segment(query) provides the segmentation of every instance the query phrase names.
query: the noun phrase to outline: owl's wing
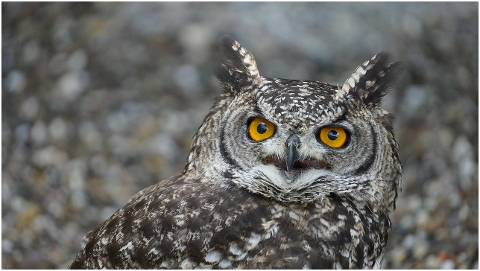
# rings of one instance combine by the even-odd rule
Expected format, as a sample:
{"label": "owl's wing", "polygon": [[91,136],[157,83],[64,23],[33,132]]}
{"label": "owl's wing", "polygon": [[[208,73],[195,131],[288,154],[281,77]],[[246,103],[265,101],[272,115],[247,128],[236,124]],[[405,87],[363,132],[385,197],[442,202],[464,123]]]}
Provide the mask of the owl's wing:
{"label": "owl's wing", "polygon": [[246,191],[227,186],[214,186],[196,181],[186,181],[182,176],[175,179],[147,188],[132,198],[130,202],[98,227],[87,235],[85,246],[69,268],[158,268],[162,267],[175,268],[192,268],[196,266],[231,266],[235,260],[247,257],[247,253],[257,245],[267,229],[262,225],[271,215],[263,199]]}

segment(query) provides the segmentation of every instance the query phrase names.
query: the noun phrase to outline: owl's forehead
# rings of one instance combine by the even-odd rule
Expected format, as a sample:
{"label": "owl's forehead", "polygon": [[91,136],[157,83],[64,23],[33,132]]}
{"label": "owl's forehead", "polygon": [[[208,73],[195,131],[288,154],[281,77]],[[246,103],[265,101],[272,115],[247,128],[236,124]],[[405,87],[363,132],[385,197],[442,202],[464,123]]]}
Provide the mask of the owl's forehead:
{"label": "owl's forehead", "polygon": [[335,87],[328,84],[312,81],[304,81],[280,79],[272,79],[259,87],[256,91],[257,104],[260,110],[267,116],[280,123],[290,126],[295,129],[305,125],[310,126],[323,122],[340,110],[334,101],[333,96],[335,92]]}

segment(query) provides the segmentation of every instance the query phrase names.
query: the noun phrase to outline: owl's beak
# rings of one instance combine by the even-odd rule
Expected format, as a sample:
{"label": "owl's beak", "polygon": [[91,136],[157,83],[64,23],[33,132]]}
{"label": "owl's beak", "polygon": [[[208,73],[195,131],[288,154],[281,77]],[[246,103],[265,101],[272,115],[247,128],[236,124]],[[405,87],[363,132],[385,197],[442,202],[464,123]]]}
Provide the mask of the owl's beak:
{"label": "owl's beak", "polygon": [[293,170],[292,169],[299,158],[298,149],[300,146],[300,140],[298,136],[299,135],[293,134],[288,137],[288,138],[286,142],[287,149],[286,154],[286,167],[287,171]]}
{"label": "owl's beak", "polygon": [[285,178],[288,183],[291,183],[302,171],[310,169],[321,169],[327,166],[321,161],[315,158],[307,157],[300,159],[299,149],[301,144],[300,139],[297,134],[292,134],[287,138],[286,142],[286,146],[285,159],[282,158],[275,155],[265,157],[262,161],[263,164],[271,164],[278,168],[282,172],[284,173]]}

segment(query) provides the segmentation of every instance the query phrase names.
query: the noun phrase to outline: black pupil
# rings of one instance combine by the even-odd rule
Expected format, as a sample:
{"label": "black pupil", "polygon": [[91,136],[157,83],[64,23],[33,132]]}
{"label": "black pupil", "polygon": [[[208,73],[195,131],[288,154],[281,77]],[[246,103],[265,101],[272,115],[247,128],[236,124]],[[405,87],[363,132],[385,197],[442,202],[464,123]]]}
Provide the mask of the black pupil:
{"label": "black pupil", "polygon": [[334,130],[330,130],[329,132],[328,130],[328,138],[333,141],[334,139],[335,141],[338,137],[338,132]]}
{"label": "black pupil", "polygon": [[267,130],[268,129],[266,124],[264,123],[260,123],[257,127],[257,132],[260,134],[264,134]]}

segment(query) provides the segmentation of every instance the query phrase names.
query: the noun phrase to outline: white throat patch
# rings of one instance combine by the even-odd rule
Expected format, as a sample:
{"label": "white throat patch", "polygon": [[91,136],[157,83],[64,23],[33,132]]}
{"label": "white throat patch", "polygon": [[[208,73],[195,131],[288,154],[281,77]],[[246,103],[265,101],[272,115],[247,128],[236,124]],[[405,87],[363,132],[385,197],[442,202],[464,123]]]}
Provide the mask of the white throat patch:
{"label": "white throat patch", "polygon": [[252,168],[251,171],[252,172],[258,171],[263,173],[270,181],[272,183],[286,191],[294,191],[306,187],[312,183],[313,181],[322,176],[328,175],[329,173],[322,169],[308,169],[300,173],[296,178],[292,180],[288,180],[283,172],[279,169],[273,165],[260,165]]}

